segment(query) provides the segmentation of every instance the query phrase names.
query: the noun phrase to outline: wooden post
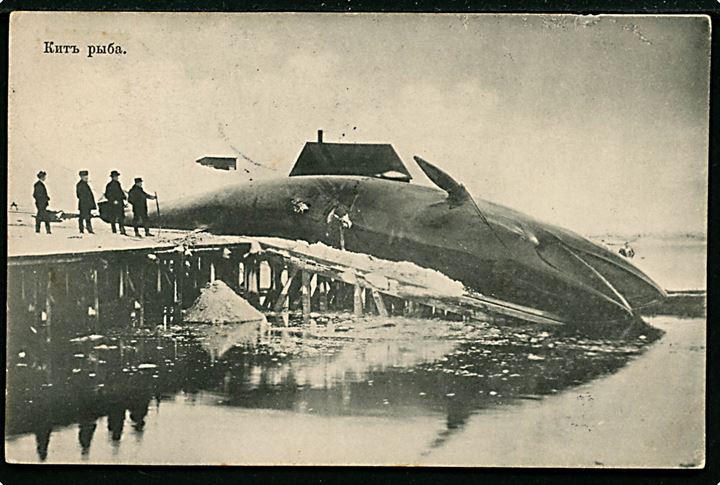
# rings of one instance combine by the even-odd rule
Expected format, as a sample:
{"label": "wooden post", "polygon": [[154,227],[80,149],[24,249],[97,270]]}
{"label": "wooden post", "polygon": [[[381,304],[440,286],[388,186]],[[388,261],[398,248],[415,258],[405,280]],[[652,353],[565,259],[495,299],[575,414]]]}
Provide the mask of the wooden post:
{"label": "wooden post", "polygon": [[318,283],[319,299],[319,309],[322,313],[328,310],[328,298],[327,283],[325,279],[318,276],[317,285]]}
{"label": "wooden post", "polygon": [[21,300],[24,302],[26,298],[25,281],[25,271],[22,269],[20,269],[21,289]]}
{"label": "wooden post", "polygon": [[93,302],[95,313],[95,332],[97,333],[99,329],[100,316],[99,305],[99,291],[98,272],[97,268],[93,268],[93,277],[92,275],[93,283]]}
{"label": "wooden post", "polygon": [[214,282],[216,277],[216,273],[215,266],[213,262],[210,263],[210,268],[209,283],[213,283]]}
{"label": "wooden post", "polygon": [[244,265],[242,261],[238,262],[237,271],[237,285],[238,291],[242,291],[244,282]]}
{"label": "wooden post", "polygon": [[259,290],[258,286],[259,282],[259,261],[254,255],[247,258],[245,265],[245,297],[252,305],[257,306],[259,303]]}
{"label": "wooden post", "polygon": [[141,264],[140,271],[140,279],[138,293],[139,301],[140,305],[139,312],[139,324],[142,329],[144,327],[145,307],[144,295],[145,279],[145,268],[144,264]]}
{"label": "wooden post", "polygon": [[158,262],[157,266],[156,283],[156,291],[158,294],[162,292],[162,274],[161,265],[159,261]]}
{"label": "wooden post", "polygon": [[180,262],[176,276],[177,292],[177,310],[175,323],[182,320],[182,315],[183,297],[184,291],[183,291],[185,268],[185,257],[184,253],[180,253]]}
{"label": "wooden post", "polygon": [[355,316],[362,316],[363,312],[362,292],[363,290],[359,285],[355,284],[354,286],[354,290],[353,307]]}
{"label": "wooden post", "polygon": [[277,299],[273,308],[276,313],[286,312],[289,306],[288,297],[291,286],[298,272],[298,267],[293,267],[289,273],[288,278],[279,295]]}
{"label": "wooden post", "polygon": [[49,343],[51,342],[52,322],[52,293],[51,295],[52,287],[52,270],[48,270],[47,276],[45,306],[46,317],[45,328],[46,342]]}
{"label": "wooden post", "polygon": [[374,312],[375,308],[372,295],[372,291],[369,287],[363,290],[363,300],[364,310],[366,313],[370,313]]}
{"label": "wooden post", "polygon": [[126,262],[124,272],[125,270],[125,279],[128,287],[132,293],[136,293],[136,288],[130,276],[129,263],[128,265]]}
{"label": "wooden post", "polygon": [[306,270],[302,270],[302,299],[303,319],[304,323],[308,323],[310,318],[311,308],[311,280],[312,276],[310,272]]}
{"label": "wooden post", "polygon": [[38,293],[37,288],[38,282],[37,273],[34,269],[32,272],[32,278],[33,282],[32,286],[33,292],[33,307],[35,310],[35,312],[37,312],[38,304]]}
{"label": "wooden post", "polygon": [[383,317],[387,317],[388,313],[383,300],[382,295],[378,291],[373,289],[372,292],[372,296],[377,308],[379,315]]}
{"label": "wooden post", "polygon": [[256,257],[255,262],[253,275],[254,281],[254,286],[256,290],[257,294],[257,300],[259,304],[259,300],[261,291],[261,269],[262,263],[260,259]]}
{"label": "wooden post", "polygon": [[66,270],[65,273],[65,284],[66,296],[69,296],[70,292],[69,273],[70,272]]}
{"label": "wooden post", "polygon": [[124,288],[125,271],[124,268],[121,268],[119,274],[119,299],[123,298],[125,293]]}

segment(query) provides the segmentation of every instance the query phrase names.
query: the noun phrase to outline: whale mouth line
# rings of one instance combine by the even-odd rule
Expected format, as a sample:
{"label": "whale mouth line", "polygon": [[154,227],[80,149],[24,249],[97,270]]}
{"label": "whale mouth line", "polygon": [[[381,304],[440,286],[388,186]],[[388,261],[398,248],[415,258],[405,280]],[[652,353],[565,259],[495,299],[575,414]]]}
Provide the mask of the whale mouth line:
{"label": "whale mouth line", "polygon": [[598,270],[567,246],[562,244],[563,249],[577,259],[585,266],[607,287],[611,290],[614,295],[618,298],[622,305],[629,313],[633,313],[633,308],[620,291],[611,284],[606,277],[601,274]]}

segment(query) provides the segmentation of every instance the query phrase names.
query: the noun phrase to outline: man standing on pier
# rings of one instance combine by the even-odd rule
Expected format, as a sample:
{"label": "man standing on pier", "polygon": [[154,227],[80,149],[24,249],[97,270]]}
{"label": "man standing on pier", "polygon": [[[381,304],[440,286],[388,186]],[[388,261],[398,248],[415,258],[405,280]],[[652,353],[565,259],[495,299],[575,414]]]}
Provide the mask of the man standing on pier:
{"label": "man standing on pier", "polygon": [[110,175],[112,180],[106,185],[105,192],[105,196],[109,203],[110,209],[110,216],[112,232],[117,233],[116,224],[119,224],[120,232],[123,235],[127,235],[124,223],[124,205],[127,197],[121,186],[119,179],[120,173],[114,169]]}
{"label": "man standing on pier", "polygon": [[50,221],[50,217],[46,207],[48,207],[50,198],[44,183],[47,175],[45,171],[39,171],[37,175],[38,180],[34,183],[33,196],[37,210],[35,225],[35,232],[39,234],[41,223],[44,222],[47,234],[51,234]]}
{"label": "man standing on pier", "polygon": [[148,199],[153,200],[157,197],[149,194],[147,194],[143,189],[143,182],[142,178],[134,178],[135,183],[128,193],[128,200],[133,208],[133,221],[135,236],[140,237],[139,228],[140,225],[144,226],[145,236],[153,236],[148,227],[148,216],[147,201]]}
{"label": "man standing on pier", "polygon": [[94,234],[91,220],[92,216],[91,211],[97,208],[94,196],[91,188],[88,183],[89,173],[86,169],[79,172],[80,180],[76,186],[76,195],[78,199],[79,221],[79,230],[81,234],[83,233],[86,226],[89,234]]}

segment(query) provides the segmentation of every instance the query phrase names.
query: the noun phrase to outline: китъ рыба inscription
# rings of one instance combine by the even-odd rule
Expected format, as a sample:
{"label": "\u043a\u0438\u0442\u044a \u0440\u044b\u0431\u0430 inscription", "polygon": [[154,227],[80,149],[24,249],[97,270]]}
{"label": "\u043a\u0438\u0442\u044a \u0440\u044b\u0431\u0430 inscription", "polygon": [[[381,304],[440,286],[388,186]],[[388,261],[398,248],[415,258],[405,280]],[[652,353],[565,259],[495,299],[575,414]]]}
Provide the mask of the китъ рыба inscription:
{"label": "\u043a\u0438\u0442\u044a \u0440\u044b\u0431\u0430 inscription", "polygon": [[[127,54],[127,51],[119,45],[113,42],[106,44],[87,44],[86,49],[87,57],[92,57],[96,55],[123,55]],[[81,53],[81,49],[76,44],[57,44],[53,41],[44,41],[44,45],[43,54],[71,54],[75,55]]]}

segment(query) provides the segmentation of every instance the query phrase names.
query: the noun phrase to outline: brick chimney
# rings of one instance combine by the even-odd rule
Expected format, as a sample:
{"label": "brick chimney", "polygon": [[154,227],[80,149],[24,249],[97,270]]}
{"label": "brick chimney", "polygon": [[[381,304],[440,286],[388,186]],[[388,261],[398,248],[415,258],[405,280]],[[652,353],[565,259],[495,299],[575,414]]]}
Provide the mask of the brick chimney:
{"label": "brick chimney", "polygon": [[320,128],[317,132],[317,143],[323,143],[323,130],[321,129]]}

